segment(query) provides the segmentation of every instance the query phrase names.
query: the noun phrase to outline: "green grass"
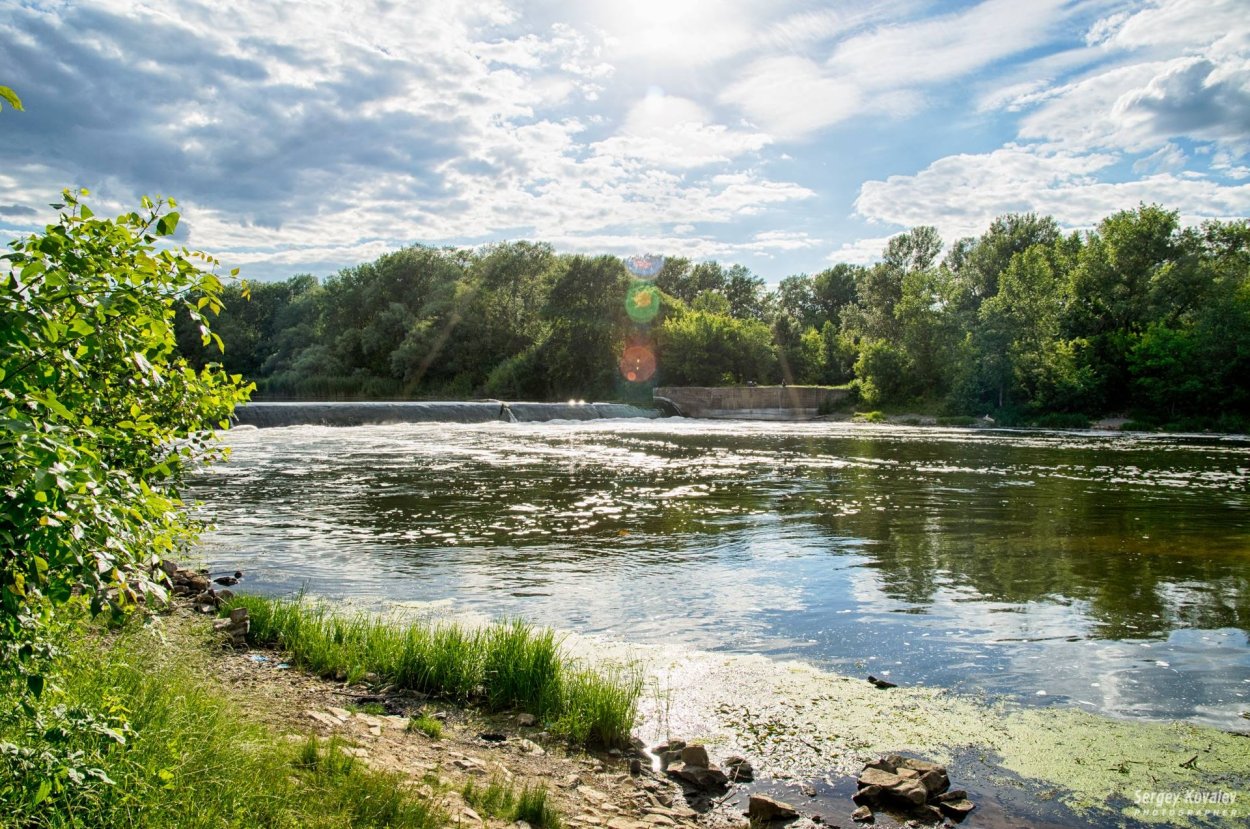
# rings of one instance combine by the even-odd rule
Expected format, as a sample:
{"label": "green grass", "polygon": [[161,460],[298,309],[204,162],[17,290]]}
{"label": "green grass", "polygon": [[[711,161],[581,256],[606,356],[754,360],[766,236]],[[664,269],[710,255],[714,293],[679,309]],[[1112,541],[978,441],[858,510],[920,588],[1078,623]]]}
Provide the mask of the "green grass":
{"label": "green grass", "polygon": [[497,779],[492,779],[489,783],[482,785],[472,780],[466,782],[460,791],[466,802],[482,815],[512,822],[523,820],[536,829],[561,829],[563,823],[557,811],[550,801],[548,790],[540,786],[526,786],[518,792],[514,787]]}
{"label": "green grass", "polygon": [[855,412],[852,419],[854,422],[883,423],[887,421],[887,417],[883,412],[874,410],[867,412]]}
{"label": "green grass", "polygon": [[443,731],[443,725],[439,720],[427,715],[424,714],[410,718],[405,730],[412,732],[413,731],[422,733],[431,738],[436,740],[441,738]]}
{"label": "green grass", "polygon": [[33,719],[14,712],[13,696],[0,688],[0,792],[0,827],[126,827],[130,829],[237,827],[340,829],[351,827],[402,827],[432,829],[444,825],[447,818],[395,776],[372,771],[344,752],[336,741],[293,744],[242,714],[207,675],[199,640],[163,644],[153,630],[136,625],[106,635],[81,619],[63,635],[62,652]]}
{"label": "green grass", "polygon": [[370,614],[339,615],[301,600],[278,600],[252,596],[237,596],[224,608],[247,606],[251,623],[249,639],[254,645],[286,649],[297,665],[320,675],[354,681],[371,672],[399,689],[409,689],[459,702],[478,702],[491,711],[523,709],[551,723],[550,730],[575,742],[608,747],[627,744],[635,718],[643,680],[634,667],[586,667],[565,658],[552,631],[513,621],[476,629],[450,624],[408,622],[401,624]]}
{"label": "green grass", "polygon": [[352,713],[360,713],[375,716],[383,716],[388,714],[386,707],[380,703],[371,702],[359,705],[351,704],[347,705],[346,709]]}

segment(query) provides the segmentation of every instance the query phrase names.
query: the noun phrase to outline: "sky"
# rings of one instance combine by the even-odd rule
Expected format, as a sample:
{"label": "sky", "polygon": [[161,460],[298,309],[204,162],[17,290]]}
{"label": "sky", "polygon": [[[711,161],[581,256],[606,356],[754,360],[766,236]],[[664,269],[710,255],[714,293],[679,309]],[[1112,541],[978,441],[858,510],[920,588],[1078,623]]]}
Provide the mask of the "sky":
{"label": "sky", "polygon": [[55,216],[49,205],[65,187],[90,189],[96,213],[133,210],[142,195],[176,196],[182,215],[178,240],[257,280],[329,274],[410,244],[474,246],[521,238],[551,242],[561,252],[677,255],[746,265],[770,283],[841,262],[873,262],[889,237],[919,224],[935,225],[946,242],[982,233],[997,215],[1033,210],[1076,230],[1144,202],[1178,210],[1185,223],[1250,216],[1250,4],[1245,0],[985,0],[981,2],[749,0],[638,0],[576,3],[551,0],[309,0],[259,3],[224,0],[0,0],[0,83],[20,94],[26,111],[0,111],[0,240],[38,230]]}

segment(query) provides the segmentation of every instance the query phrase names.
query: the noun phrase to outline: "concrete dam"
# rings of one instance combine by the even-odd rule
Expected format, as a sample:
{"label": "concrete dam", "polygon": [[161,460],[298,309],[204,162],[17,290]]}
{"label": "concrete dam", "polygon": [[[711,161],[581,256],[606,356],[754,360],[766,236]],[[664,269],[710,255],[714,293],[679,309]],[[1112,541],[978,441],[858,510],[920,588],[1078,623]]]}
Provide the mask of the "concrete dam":
{"label": "concrete dam", "polygon": [[446,422],[456,423],[513,422],[541,422],[559,420],[581,421],[612,418],[652,418],[660,416],[658,411],[617,403],[527,403],[493,400],[464,402],[415,401],[381,402],[253,402],[237,407],[234,418],[234,424],[261,428],[305,425],[348,426],[399,423]]}
{"label": "concrete dam", "polygon": [[848,394],[847,389],[815,386],[735,386],[731,387],[656,387],[653,392],[653,400],[666,414],[695,418],[769,420],[801,420],[810,419],[833,411],[844,402]]}

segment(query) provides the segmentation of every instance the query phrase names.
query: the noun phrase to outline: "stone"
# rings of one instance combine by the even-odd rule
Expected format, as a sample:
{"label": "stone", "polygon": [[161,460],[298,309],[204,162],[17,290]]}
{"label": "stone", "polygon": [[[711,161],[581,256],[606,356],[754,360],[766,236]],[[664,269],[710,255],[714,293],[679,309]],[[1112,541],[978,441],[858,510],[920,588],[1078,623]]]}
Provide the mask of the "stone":
{"label": "stone", "polygon": [[328,727],[333,728],[338,727],[341,723],[333,717],[320,711],[309,710],[304,713],[316,721]]}
{"label": "stone", "polygon": [[768,822],[776,820],[791,820],[798,817],[798,812],[793,806],[763,794],[752,794],[749,799],[747,815],[752,822]]}
{"label": "stone", "polygon": [[938,795],[934,798],[937,802],[950,801],[965,799],[968,797],[966,790],[958,789],[954,789]]}
{"label": "stone", "polygon": [[212,580],[216,583],[223,586],[233,586],[239,584],[239,579],[232,576],[221,576]]}
{"label": "stone", "polygon": [[909,779],[893,773],[874,768],[866,768],[858,778],[858,782],[861,787],[877,786],[882,790],[882,795],[907,802],[914,805],[920,805],[926,802],[929,794],[924,784],[918,779]]}
{"label": "stone", "polygon": [[537,719],[533,714],[525,713],[517,714],[516,721],[518,726],[525,727],[534,727],[537,723]]}
{"label": "stone", "polygon": [[938,804],[941,811],[947,815],[958,820],[966,817],[969,813],[975,809],[975,804],[966,798],[956,800],[942,801]]}
{"label": "stone", "polygon": [[248,611],[246,607],[238,607],[232,609],[229,614],[230,621],[238,623],[248,621]]}
{"label": "stone", "polygon": [[735,755],[728,758],[725,762],[726,771],[731,781],[750,782],[754,780],[754,770],[750,763],[744,758],[740,756]]}
{"label": "stone", "polygon": [[906,771],[915,772],[925,787],[929,795],[935,795],[946,791],[950,785],[949,777],[946,769],[939,764],[913,758],[906,758],[899,755],[891,755],[886,758],[886,762],[894,764],[900,776]]}
{"label": "stone", "polygon": [[720,788],[727,786],[729,781],[728,776],[716,766],[704,767],[681,762],[677,762],[669,766],[665,771],[670,775],[703,789]]}
{"label": "stone", "polygon": [[631,776],[639,776],[642,772],[642,766],[640,758],[631,758],[629,762],[629,772]]}
{"label": "stone", "polygon": [[799,786],[800,793],[810,798],[813,798],[817,796],[817,790],[812,784],[804,783]]}
{"label": "stone", "polygon": [[853,821],[861,823],[874,823],[875,821],[872,810],[867,806],[861,806],[852,812],[851,817]]}
{"label": "stone", "polygon": [[223,601],[231,599],[235,596],[234,592],[227,589],[223,589],[216,592],[217,598]]}
{"label": "stone", "polygon": [[517,746],[522,749],[525,753],[535,756],[541,756],[546,754],[545,749],[537,743],[525,738],[518,738],[516,741]]}
{"label": "stone", "polygon": [[853,801],[859,805],[866,805],[879,803],[884,790],[880,786],[874,785],[861,787],[852,797]]}
{"label": "stone", "polygon": [[693,744],[682,748],[680,754],[680,759],[684,764],[708,768],[711,764],[707,750],[703,745]]}
{"label": "stone", "polygon": [[345,709],[328,705],[327,711],[335,717],[344,722],[352,718],[352,714]]}

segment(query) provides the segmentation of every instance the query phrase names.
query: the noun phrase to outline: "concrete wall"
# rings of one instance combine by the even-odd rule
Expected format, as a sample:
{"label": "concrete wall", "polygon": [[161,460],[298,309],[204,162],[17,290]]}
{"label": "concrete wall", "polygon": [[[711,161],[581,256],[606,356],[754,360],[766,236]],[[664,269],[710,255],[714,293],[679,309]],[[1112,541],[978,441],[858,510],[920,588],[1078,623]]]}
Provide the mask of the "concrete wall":
{"label": "concrete wall", "polygon": [[821,407],[836,408],[847,396],[847,390],[812,386],[734,386],[730,387],[656,387],[652,395],[658,402],[671,404],[680,414],[689,417],[791,420],[818,417]]}

